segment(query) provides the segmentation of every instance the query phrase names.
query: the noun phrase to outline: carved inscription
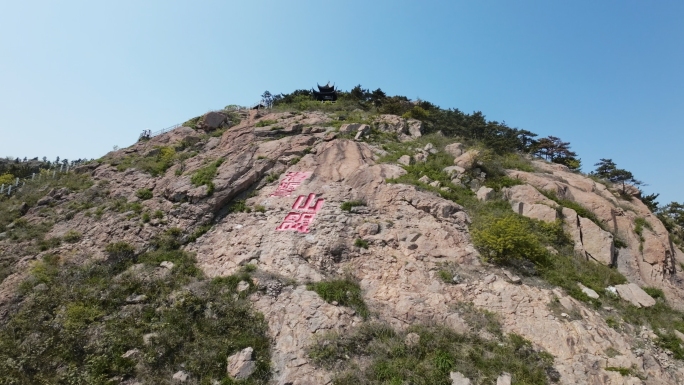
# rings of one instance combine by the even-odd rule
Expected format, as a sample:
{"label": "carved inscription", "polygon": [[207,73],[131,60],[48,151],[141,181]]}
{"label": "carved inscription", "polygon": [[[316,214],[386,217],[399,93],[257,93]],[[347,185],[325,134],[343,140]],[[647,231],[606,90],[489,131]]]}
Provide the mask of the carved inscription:
{"label": "carved inscription", "polygon": [[311,176],[311,172],[288,172],[284,178],[280,182],[275,192],[270,196],[285,197],[290,196],[301,184],[305,180]]}
{"label": "carved inscription", "polygon": [[325,200],[321,198],[316,199],[316,194],[311,193],[307,196],[303,195],[298,196],[292,207],[292,209],[285,217],[283,221],[276,229],[276,231],[296,231],[302,233],[309,233],[311,225],[317,213],[322,207]]}

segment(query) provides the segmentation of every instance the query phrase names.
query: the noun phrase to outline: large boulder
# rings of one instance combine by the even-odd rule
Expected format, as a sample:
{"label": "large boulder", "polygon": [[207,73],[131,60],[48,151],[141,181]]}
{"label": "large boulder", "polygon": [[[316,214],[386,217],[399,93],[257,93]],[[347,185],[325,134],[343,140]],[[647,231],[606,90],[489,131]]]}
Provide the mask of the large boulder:
{"label": "large boulder", "polygon": [[454,160],[454,164],[467,170],[471,168],[475,163],[477,156],[481,153],[477,150],[469,150],[458,157]]}
{"label": "large boulder", "polygon": [[477,191],[476,195],[478,200],[483,201],[488,201],[494,198],[495,193],[494,189],[487,187],[483,186]]}
{"label": "large boulder", "polygon": [[562,212],[564,223],[564,228],[571,237],[574,243],[575,252],[583,257],[597,261],[605,265],[613,265],[613,235],[602,229],[591,220],[578,215],[575,210],[563,207]]}
{"label": "large boulder", "polygon": [[370,126],[366,124],[358,123],[351,123],[347,124],[344,124],[340,127],[339,132],[342,133],[349,133],[362,132],[366,133],[370,132]]}
{"label": "large boulder", "polygon": [[464,145],[461,143],[453,143],[448,145],[444,147],[445,152],[451,155],[455,158],[456,158],[462,155],[465,151]]}
{"label": "large boulder", "polygon": [[547,198],[536,189],[529,185],[517,185],[509,188],[502,189],[503,196],[510,202],[513,210],[519,214],[531,218],[541,220],[548,222],[554,222],[557,218],[557,209],[558,205],[553,201]]}
{"label": "large boulder", "polygon": [[220,112],[212,111],[204,115],[200,120],[200,124],[198,124],[198,128],[205,130],[214,130],[219,128],[223,126],[227,121],[227,115]]}
{"label": "large boulder", "polygon": [[633,283],[628,283],[630,284],[616,285],[615,287],[619,296],[623,299],[629,302],[638,308],[643,307],[650,307],[655,305],[656,301],[642,289],[637,285]]}
{"label": "large boulder", "polygon": [[227,358],[227,373],[233,378],[239,380],[247,378],[253,373],[256,368],[256,362],[252,358],[253,348],[248,347]]}

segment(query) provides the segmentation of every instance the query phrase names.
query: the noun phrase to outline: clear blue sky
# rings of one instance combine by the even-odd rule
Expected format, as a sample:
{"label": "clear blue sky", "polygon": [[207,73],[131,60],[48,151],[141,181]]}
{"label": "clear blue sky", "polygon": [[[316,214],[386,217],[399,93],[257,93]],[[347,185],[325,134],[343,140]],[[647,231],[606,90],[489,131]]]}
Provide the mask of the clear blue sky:
{"label": "clear blue sky", "polygon": [[0,3],[0,156],[28,157],[99,158],[115,146],[130,146],[143,129],[160,129],[229,104],[252,104],[266,89],[276,94],[331,81],[347,91],[357,84],[466,111],[482,111],[489,119],[570,141],[588,172],[600,157],[610,158],[649,184],[644,190],[661,193],[661,203],[684,200],[684,165],[680,157],[684,144],[684,2],[680,1],[336,1],[37,1],[25,0]]}

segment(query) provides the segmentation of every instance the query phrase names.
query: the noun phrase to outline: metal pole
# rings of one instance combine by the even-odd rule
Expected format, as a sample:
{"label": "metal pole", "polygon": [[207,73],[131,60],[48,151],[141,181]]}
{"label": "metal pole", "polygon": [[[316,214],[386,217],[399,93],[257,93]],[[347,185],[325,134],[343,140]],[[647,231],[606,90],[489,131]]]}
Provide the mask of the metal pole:
{"label": "metal pole", "polygon": [[1,194],[4,190],[4,184],[0,185],[0,192]]}
{"label": "metal pole", "polygon": [[55,178],[56,172],[56,170],[53,170],[53,178]]}
{"label": "metal pole", "polygon": [[9,196],[11,194],[12,186],[13,185],[10,185],[8,191],[7,195]]}
{"label": "metal pole", "polygon": [[37,174],[33,173],[32,174],[32,180],[36,179],[35,178],[35,175]]}
{"label": "metal pole", "polygon": [[19,178],[17,177],[15,182],[15,186],[17,186],[19,182]]}

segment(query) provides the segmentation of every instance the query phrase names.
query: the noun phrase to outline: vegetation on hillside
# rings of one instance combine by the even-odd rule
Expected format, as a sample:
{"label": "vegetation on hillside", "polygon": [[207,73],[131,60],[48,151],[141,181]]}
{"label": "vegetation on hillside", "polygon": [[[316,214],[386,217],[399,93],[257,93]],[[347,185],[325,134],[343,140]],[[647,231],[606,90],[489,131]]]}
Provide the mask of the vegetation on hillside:
{"label": "vegetation on hillside", "polygon": [[494,383],[503,372],[511,373],[514,383],[535,384],[547,384],[551,378],[557,381],[559,377],[553,366],[553,358],[547,353],[534,350],[529,341],[515,334],[505,335],[501,332],[500,326],[492,314],[475,310],[472,306],[465,308],[464,318],[480,321],[472,324],[473,330],[487,332],[489,337],[482,337],[482,333],[458,333],[447,327],[441,326],[414,325],[403,331],[397,331],[388,325],[375,323],[365,324],[355,328],[351,332],[326,334],[316,340],[309,353],[314,362],[334,372],[333,385],[405,384],[448,385],[452,383],[449,376],[451,372],[460,372],[468,378],[477,379],[479,383]]}
{"label": "vegetation on hillside", "polygon": [[[255,373],[239,384],[266,384],[270,376],[270,348],[263,317],[253,312],[246,297],[256,289],[247,270],[231,276],[212,279],[206,278],[196,266],[193,256],[178,249],[178,231],[171,231],[152,242],[157,250],[136,254],[132,247],[123,242],[112,243],[106,249],[108,260],[80,265],[64,262],[59,255],[49,254],[33,265],[30,277],[22,284],[15,312],[0,327],[0,384],[58,383],[71,384],[106,384],[134,379],[146,383],[169,383],[174,373],[183,370],[198,384],[229,384],[238,383],[227,376],[226,357],[246,347],[253,347],[257,365]],[[241,292],[237,290],[238,282],[248,283],[248,289]]]}

